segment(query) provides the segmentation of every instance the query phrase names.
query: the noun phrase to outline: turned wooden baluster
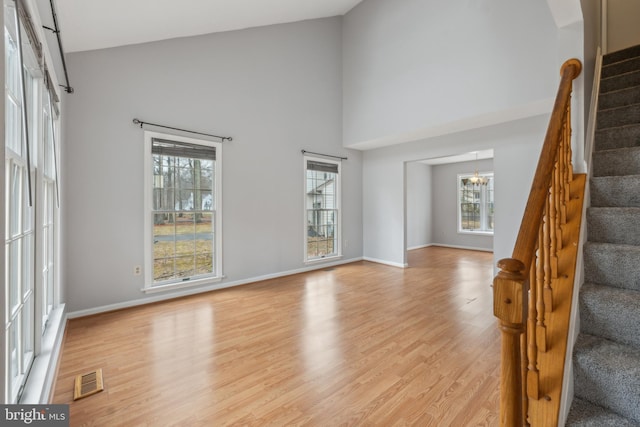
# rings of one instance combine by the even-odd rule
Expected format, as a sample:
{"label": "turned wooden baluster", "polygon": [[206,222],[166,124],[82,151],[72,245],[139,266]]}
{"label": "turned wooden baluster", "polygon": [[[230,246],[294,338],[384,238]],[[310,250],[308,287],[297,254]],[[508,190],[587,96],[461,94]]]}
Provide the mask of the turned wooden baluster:
{"label": "turned wooden baluster", "polygon": [[537,291],[537,262],[534,260],[530,269],[528,312],[527,334],[528,348],[528,361],[526,383],[526,395],[530,398],[539,400],[539,374],[537,364],[537,359],[538,349],[536,337],[537,331],[536,319]]}
{"label": "turned wooden baluster", "polygon": [[558,184],[559,182],[560,200],[559,204],[560,224],[566,224],[566,216],[567,208],[566,204],[568,187],[565,184],[568,173],[566,148],[567,144],[566,137],[566,132],[569,125],[566,121],[562,129],[560,145],[558,151],[559,175]]}
{"label": "turned wooden baluster", "polygon": [[558,206],[556,203],[556,193],[560,191],[559,180],[556,179],[559,172],[559,161],[555,161],[554,172],[551,182],[551,187],[549,193],[549,206],[547,214],[549,217],[550,249],[550,258],[551,278],[557,278],[558,268],[558,258],[557,254],[558,250],[557,243],[557,218]]}
{"label": "turned wooden baluster", "polygon": [[520,338],[521,340],[520,346],[521,350],[521,375],[523,379],[522,384],[521,394],[522,400],[523,426],[530,426],[528,417],[529,409],[529,400],[527,390],[528,385],[527,380],[528,382],[527,369],[528,371],[527,343],[528,327],[525,322],[525,329],[524,333],[522,333]]}
{"label": "turned wooden baluster", "polygon": [[546,200],[543,218],[543,238],[542,242],[543,252],[544,287],[543,292],[544,303],[546,312],[550,312],[553,311],[553,298],[551,284],[552,275],[551,266],[550,230],[549,218],[548,214],[550,206],[549,201],[549,196]]}
{"label": "turned wooden baluster", "polygon": [[[561,166],[560,157],[561,149],[558,150],[559,155],[556,167],[554,173],[554,178],[556,186],[555,192],[553,193],[555,209],[555,221],[554,225],[556,232],[556,251],[560,251],[563,247],[563,237],[561,225],[562,223],[562,188],[563,188],[561,176]],[[557,270],[555,276],[553,277],[557,277]]]}
{"label": "turned wooden baluster", "polygon": [[537,313],[536,322],[536,340],[538,348],[541,352],[546,352],[547,350],[546,330],[545,317],[545,307],[543,293],[544,280],[543,259],[543,248],[540,247],[540,242],[543,242],[543,225],[541,224],[539,228],[538,237],[539,246],[537,259],[535,264],[536,272],[536,315]]}
{"label": "turned wooden baluster", "polygon": [[566,159],[567,171],[565,179],[566,191],[566,202],[569,202],[570,198],[570,184],[573,180],[572,152],[571,144],[570,144],[572,132],[571,123],[571,111],[570,107],[571,101],[571,95],[569,95],[566,108],[566,125],[564,137],[563,139],[565,143],[566,151]]}
{"label": "turned wooden baluster", "polygon": [[525,267],[521,261],[509,258],[500,260],[497,265],[501,270],[494,279],[494,302],[493,306],[494,314],[499,320],[499,324],[502,336],[501,357],[501,393],[500,426],[522,426],[524,421],[522,398],[523,385],[521,356],[521,337],[525,329],[525,322],[527,294],[523,272]]}

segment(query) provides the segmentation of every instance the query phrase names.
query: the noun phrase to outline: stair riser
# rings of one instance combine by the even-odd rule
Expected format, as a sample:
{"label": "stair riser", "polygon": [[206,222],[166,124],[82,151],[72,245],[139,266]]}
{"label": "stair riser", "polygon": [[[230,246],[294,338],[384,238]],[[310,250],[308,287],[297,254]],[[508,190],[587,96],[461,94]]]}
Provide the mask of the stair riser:
{"label": "stair riser", "polygon": [[640,207],[640,175],[632,176],[595,177],[591,179],[590,189],[591,199],[591,206],[596,207]]}
{"label": "stair riser", "polygon": [[640,245],[640,208],[592,208],[587,211],[587,219],[588,241],[620,244],[629,245]]}
{"label": "stair riser", "polygon": [[640,349],[640,309],[640,292],[628,291],[623,291],[605,286],[593,285],[584,285],[580,295],[581,332],[597,336],[629,345]]}
{"label": "stair riser", "polygon": [[640,125],[633,126],[612,128],[596,131],[595,138],[594,149],[597,151],[629,147],[640,147]]}
{"label": "stair riser", "polygon": [[630,72],[640,70],[640,57],[634,58],[618,62],[613,64],[607,65],[602,67],[602,73],[601,77],[606,78],[621,74]]}
{"label": "stair riser", "polygon": [[597,152],[593,154],[593,176],[597,177],[606,176],[612,176],[635,175],[640,174],[640,147],[628,148],[605,151]]}
{"label": "stair riser", "polygon": [[595,283],[622,288],[640,291],[640,248],[631,246],[622,246],[595,244],[587,243],[584,247],[584,262],[585,282]]}
{"label": "stair riser", "polygon": [[629,88],[640,85],[640,71],[636,71],[627,73],[608,78],[601,79],[600,93],[603,93]]}
{"label": "stair riser", "polygon": [[640,85],[632,88],[624,90],[606,93],[599,96],[598,105],[599,110],[603,110],[640,103]]}
{"label": "stair riser", "polygon": [[600,129],[629,125],[634,125],[640,123],[640,103],[623,107],[600,111],[598,112],[597,121],[597,128]]}
{"label": "stair riser", "polygon": [[603,60],[603,65],[607,65],[626,60],[634,58],[640,56],[640,45],[631,47],[604,55]]}

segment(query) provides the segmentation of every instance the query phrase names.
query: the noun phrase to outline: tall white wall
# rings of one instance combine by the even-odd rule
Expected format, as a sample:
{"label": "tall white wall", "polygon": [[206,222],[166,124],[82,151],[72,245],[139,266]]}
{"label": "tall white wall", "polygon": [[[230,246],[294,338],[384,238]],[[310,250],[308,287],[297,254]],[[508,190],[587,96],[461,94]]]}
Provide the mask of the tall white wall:
{"label": "tall white wall", "polygon": [[361,196],[362,192],[361,153],[342,148],[342,94],[341,17],[317,20],[72,54],[67,57],[75,91],[66,104],[67,143],[63,155],[65,166],[65,259],[69,311],[75,311],[113,304],[144,300],[142,276],[133,276],[133,265],[143,265],[144,248],[143,227],[143,131],[131,123],[134,117],[146,121],[234,137],[233,142],[224,142],[223,185],[223,284],[303,268],[303,166],[301,149],[350,157],[342,166],[343,198],[343,237],[349,244],[343,251],[345,260],[362,256]]}
{"label": "tall white wall", "polygon": [[410,162],[406,164],[406,210],[407,232],[407,249],[427,246],[432,243],[432,211],[433,207],[432,196],[432,166],[423,163],[415,162]]}
{"label": "tall white wall", "polygon": [[[495,176],[495,227],[493,247],[495,260],[510,257],[519,227],[547,126],[549,115],[541,115],[508,123],[368,151],[364,152],[363,177],[363,206],[364,252],[365,258],[382,261],[393,265],[404,266],[406,262],[405,251],[405,214],[403,201],[405,196],[404,162],[460,154],[477,150],[494,149],[493,169]],[[438,203],[438,194],[433,190],[433,204]]]}
{"label": "tall white wall", "polygon": [[640,44],[640,26],[638,22],[640,15],[640,0],[607,0],[608,7],[607,10],[607,42],[608,52],[612,52],[636,45]]}
{"label": "tall white wall", "polygon": [[559,71],[557,29],[547,3],[543,1],[508,0],[476,1],[460,0],[438,1],[410,0],[365,0],[344,17],[344,144],[348,147],[364,148],[409,141],[454,131],[497,123],[550,111],[552,103],[546,101],[555,96]]}
{"label": "tall white wall", "polygon": [[433,173],[432,188],[434,201],[433,206],[433,244],[475,249],[488,250],[493,250],[493,236],[464,233],[458,233],[458,207],[459,199],[457,183],[457,174],[472,173],[476,170],[480,172],[490,172],[494,171],[493,158],[475,161],[446,164],[433,166]]}

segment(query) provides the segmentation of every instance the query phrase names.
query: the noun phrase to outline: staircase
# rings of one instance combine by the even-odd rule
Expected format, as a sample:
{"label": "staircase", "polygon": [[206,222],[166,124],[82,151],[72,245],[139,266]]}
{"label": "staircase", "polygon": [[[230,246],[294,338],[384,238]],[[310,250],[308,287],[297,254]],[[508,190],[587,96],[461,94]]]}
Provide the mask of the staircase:
{"label": "staircase", "polygon": [[591,192],[591,206],[587,212],[587,241],[584,247],[584,283],[580,292],[581,331],[575,345],[573,358],[575,395],[566,426],[613,427],[640,426],[640,45],[604,56],[598,110],[597,127],[592,165]]}

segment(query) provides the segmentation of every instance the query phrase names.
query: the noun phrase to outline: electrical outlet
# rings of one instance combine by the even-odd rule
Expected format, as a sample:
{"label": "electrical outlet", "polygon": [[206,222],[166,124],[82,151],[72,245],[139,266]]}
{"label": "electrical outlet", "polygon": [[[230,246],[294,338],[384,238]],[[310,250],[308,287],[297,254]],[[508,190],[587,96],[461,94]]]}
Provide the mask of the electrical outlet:
{"label": "electrical outlet", "polygon": [[141,275],[142,269],[140,265],[137,265],[133,267],[135,268],[134,269],[133,273],[136,277],[137,276]]}

